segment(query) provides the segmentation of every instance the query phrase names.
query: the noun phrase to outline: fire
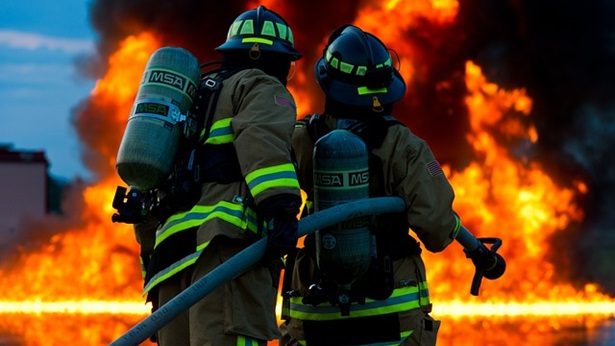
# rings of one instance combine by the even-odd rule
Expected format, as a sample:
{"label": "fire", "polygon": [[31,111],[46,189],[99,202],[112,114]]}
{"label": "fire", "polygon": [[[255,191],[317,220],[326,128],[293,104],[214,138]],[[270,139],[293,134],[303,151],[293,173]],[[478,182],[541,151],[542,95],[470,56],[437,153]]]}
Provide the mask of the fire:
{"label": "fire", "polygon": [[[361,9],[354,23],[356,25],[380,38],[391,47],[395,47],[395,51],[399,56],[399,71],[407,82],[412,80],[416,72],[412,60],[420,57],[421,53],[416,47],[408,43],[406,38],[407,30],[416,26],[421,21],[427,21],[445,25],[451,23],[455,20],[459,6],[458,0],[431,0],[409,1],[389,0],[389,1],[372,4]],[[426,71],[418,71],[422,74]]]}
{"label": "fire", "polygon": [[[478,66],[471,62],[466,63],[466,83],[468,94],[466,98],[472,131],[466,138],[472,145],[478,159],[459,173],[446,169],[457,194],[455,207],[467,227],[478,235],[501,237],[504,242],[501,252],[509,264],[505,279],[485,283],[486,288],[481,295],[481,300],[534,302],[544,300],[553,301],[609,299],[594,289],[582,290],[575,289],[571,284],[556,284],[556,267],[546,260],[550,248],[549,237],[565,228],[572,222],[581,220],[584,214],[575,203],[575,197],[585,191],[579,183],[566,187],[559,186],[547,175],[539,164],[524,157],[525,153],[516,153],[522,157],[514,157],[508,148],[501,146],[501,140],[521,144],[535,141],[535,130],[532,124],[525,121],[531,111],[532,102],[523,89],[507,91],[486,80]],[[467,300],[467,289],[460,291],[459,287],[468,288],[473,269],[460,251],[448,251],[443,254],[425,255],[431,275],[431,291],[437,299]]]}
{"label": "fire", "polygon": [[[84,206],[81,213],[82,224],[54,236],[45,247],[35,252],[23,255],[19,262],[18,269],[12,271],[0,270],[0,313],[39,314],[50,314],[65,313],[72,314],[129,313],[141,316],[149,311],[140,295],[141,277],[137,246],[131,228],[125,225],[113,224],[110,219],[113,211],[111,205],[115,186],[121,183],[116,176],[109,176],[83,190],[81,199]],[[124,39],[116,53],[110,57],[108,71],[104,78],[98,81],[92,93],[91,101],[95,108],[109,109],[108,118],[97,121],[120,133],[114,141],[104,137],[94,144],[107,160],[110,167],[114,167],[114,160],[122,130],[125,125],[140,77],[149,56],[159,45],[150,33]],[[88,337],[76,340],[87,340],[101,344],[109,342],[125,328],[109,319],[105,324],[98,322],[98,329],[83,328],[92,332]],[[54,335],[54,329],[38,333],[18,333],[26,340],[25,344],[34,344],[44,335],[50,340],[66,340],[65,336],[73,334],[58,330],[58,335]],[[11,321],[21,321],[23,316],[0,324],[3,333],[16,330]],[[136,319],[132,316],[128,325],[135,323]],[[116,331],[112,333],[99,331],[105,329]]]}
{"label": "fire", "polygon": [[[496,281],[484,280],[479,298],[468,295],[474,268],[456,243],[440,254],[424,253],[436,315],[462,320],[470,315],[470,324],[479,325],[475,316],[503,317],[505,326],[510,316],[574,315],[597,313],[611,316],[615,310],[615,301],[590,282],[581,288],[561,281],[560,269],[548,261],[550,237],[583,218],[583,212],[576,203],[576,198],[589,192],[585,181],[572,181],[566,186],[560,186],[530,154],[531,147],[538,141],[538,131],[531,121],[532,99],[524,89],[505,90],[485,77],[477,64],[468,60],[465,66],[466,103],[471,131],[466,136],[473,149],[476,159],[459,172],[442,165],[456,192],[456,208],[467,228],[479,236],[495,236],[503,239],[504,244],[500,251],[507,261],[508,267],[504,277]],[[21,257],[16,270],[0,269],[0,314],[19,313],[0,323],[0,332],[12,330],[26,340],[25,344],[37,344],[42,335],[54,340],[64,340],[69,331],[59,329],[57,336],[42,326],[31,333],[20,327],[26,323],[40,326],[23,314],[80,314],[94,327],[81,340],[89,340],[93,345],[106,343],[126,330],[148,311],[140,294],[142,283],[135,239],[129,226],[111,223],[113,190],[121,183],[115,174],[108,174],[82,192],[82,225],[77,225],[53,237],[45,247]],[[90,145],[105,159],[105,171],[114,173],[115,157],[123,129],[148,57],[161,44],[153,33],[143,33],[125,38],[109,58],[107,74],[98,81],[89,101],[94,109],[106,110],[104,119],[93,119],[92,127],[107,129],[111,135],[95,137]],[[380,37],[398,52],[401,62],[401,73],[408,82],[422,75],[429,66],[419,48],[407,42],[406,33],[424,21],[443,26],[455,23],[460,4],[455,0],[431,0],[409,1],[390,0],[379,3],[371,2],[361,8],[354,23]],[[289,87],[296,100],[299,116],[313,111],[314,97],[302,88],[311,78],[312,66],[303,66],[296,73]],[[477,334],[461,328],[459,333],[452,328],[442,330],[442,343],[461,345],[454,339],[462,334],[466,340],[476,340]],[[109,313],[131,315],[117,324],[111,319],[87,317],[91,314]],[[535,326],[514,324],[523,333],[534,330]],[[560,322],[549,321],[550,330],[561,328]],[[271,8],[282,2],[271,0],[266,3]],[[67,316],[61,315],[72,325],[80,324]]]}
{"label": "fire", "polygon": [[[110,176],[91,186],[84,189],[82,199],[84,206],[81,217],[84,224],[54,236],[44,248],[36,252],[25,255],[19,264],[23,271],[0,272],[0,300],[33,300],[54,301],[84,299],[112,299],[129,301],[138,298],[140,270],[137,254],[138,250],[130,227],[111,223],[110,216],[112,212],[111,203],[115,186],[121,183],[117,177]],[[111,120],[105,119],[116,129],[122,129],[126,121],[142,71],[149,56],[158,45],[151,34],[143,34],[137,37],[129,37],[120,46],[117,52],[110,57],[108,74],[97,83],[92,93],[92,102],[99,107],[114,110],[108,114]],[[119,143],[100,141],[100,149],[112,167]],[[67,282],[77,282],[78,285],[67,284]]]}

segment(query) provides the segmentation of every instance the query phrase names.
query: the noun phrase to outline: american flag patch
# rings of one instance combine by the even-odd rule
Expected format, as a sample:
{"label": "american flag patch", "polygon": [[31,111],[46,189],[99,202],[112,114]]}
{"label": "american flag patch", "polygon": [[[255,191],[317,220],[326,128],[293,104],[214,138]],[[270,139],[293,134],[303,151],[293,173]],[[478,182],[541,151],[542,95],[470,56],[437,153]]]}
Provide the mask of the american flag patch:
{"label": "american flag patch", "polygon": [[289,107],[293,109],[294,111],[296,108],[296,106],[293,101],[285,97],[279,95],[275,95],[274,97],[274,101],[276,105]]}
{"label": "american flag patch", "polygon": [[435,160],[426,164],[426,166],[428,173],[432,176],[443,174],[443,172],[439,163]]}

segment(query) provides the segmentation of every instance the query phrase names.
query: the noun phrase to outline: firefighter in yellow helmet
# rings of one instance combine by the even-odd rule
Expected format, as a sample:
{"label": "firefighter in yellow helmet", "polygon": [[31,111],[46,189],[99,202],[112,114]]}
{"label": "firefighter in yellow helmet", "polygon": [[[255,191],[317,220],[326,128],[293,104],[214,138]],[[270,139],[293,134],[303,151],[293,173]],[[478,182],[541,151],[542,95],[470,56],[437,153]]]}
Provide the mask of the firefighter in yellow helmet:
{"label": "firefighter in yellow helmet", "polygon": [[[198,120],[203,122],[196,147],[186,152],[194,179],[174,187],[167,198],[168,205],[158,206],[156,218],[136,225],[137,235],[143,248],[145,267],[145,292],[156,307],[161,306],[223,262],[263,236],[269,236],[266,260],[217,289],[158,331],[156,336],[159,345],[266,345],[267,341],[279,337],[275,314],[278,278],[281,265],[281,257],[296,245],[297,215],[301,203],[299,185],[291,155],[291,143],[296,111],[294,100],[286,88],[287,77],[292,64],[302,56],[294,48],[293,32],[281,16],[262,6],[238,15],[229,29],[226,42],[216,48],[224,56],[221,68],[202,78],[194,108]],[[193,202],[183,196],[196,195]],[[156,230],[153,240],[151,230],[154,226]]]}
{"label": "firefighter in yellow helmet", "polygon": [[316,77],[326,97],[324,113],[307,116],[295,125],[293,144],[298,163],[298,172],[301,185],[308,195],[308,202],[313,196],[313,151],[315,142],[335,129],[345,129],[359,136],[365,143],[369,152],[369,196],[400,196],[406,201],[406,212],[376,218],[372,225],[376,240],[377,256],[369,270],[353,284],[352,302],[345,313],[339,307],[343,305],[333,285],[329,284],[316,260],[315,236],[308,236],[294,263],[289,292],[285,297],[283,345],[434,345],[440,322],[430,317],[431,306],[424,265],[419,244],[408,232],[411,228],[428,251],[439,252],[452,242],[460,228],[460,220],[452,208],[454,193],[427,143],[415,135],[391,115],[393,105],[402,98],[405,92],[405,84],[401,75],[392,65],[388,49],[377,37],[351,25],[345,25],[333,32],[315,68]]}

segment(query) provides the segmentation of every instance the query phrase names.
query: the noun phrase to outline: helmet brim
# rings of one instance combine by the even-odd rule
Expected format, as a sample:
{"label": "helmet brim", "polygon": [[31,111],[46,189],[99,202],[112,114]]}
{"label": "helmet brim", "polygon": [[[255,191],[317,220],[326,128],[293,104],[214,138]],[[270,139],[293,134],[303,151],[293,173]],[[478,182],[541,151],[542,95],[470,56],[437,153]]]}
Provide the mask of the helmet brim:
{"label": "helmet brim", "polygon": [[352,106],[365,107],[370,107],[373,103],[373,96],[377,96],[379,100],[382,104],[392,104],[400,100],[405,94],[406,87],[402,77],[397,70],[393,70],[393,77],[390,83],[386,87],[387,93],[374,93],[361,95],[358,90],[358,86],[331,78],[327,73],[324,58],[320,58],[315,65],[315,76],[321,88],[328,98],[340,103]]}

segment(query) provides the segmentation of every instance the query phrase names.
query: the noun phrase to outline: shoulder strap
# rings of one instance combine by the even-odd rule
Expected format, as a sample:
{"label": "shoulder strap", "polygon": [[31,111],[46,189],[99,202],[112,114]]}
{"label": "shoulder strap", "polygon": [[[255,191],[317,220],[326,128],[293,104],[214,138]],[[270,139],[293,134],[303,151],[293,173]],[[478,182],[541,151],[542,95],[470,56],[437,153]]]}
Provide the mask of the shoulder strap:
{"label": "shoulder strap", "polygon": [[208,137],[213,120],[213,118],[219,95],[223,85],[223,81],[235,71],[227,70],[216,70],[202,76],[197,93],[196,100],[193,108],[196,122],[196,136],[197,141]]}
{"label": "shoulder strap", "polygon": [[319,139],[331,131],[326,125],[323,118],[317,112],[313,114],[307,115],[302,119],[298,121],[296,126],[305,126],[312,141],[313,144]]}

